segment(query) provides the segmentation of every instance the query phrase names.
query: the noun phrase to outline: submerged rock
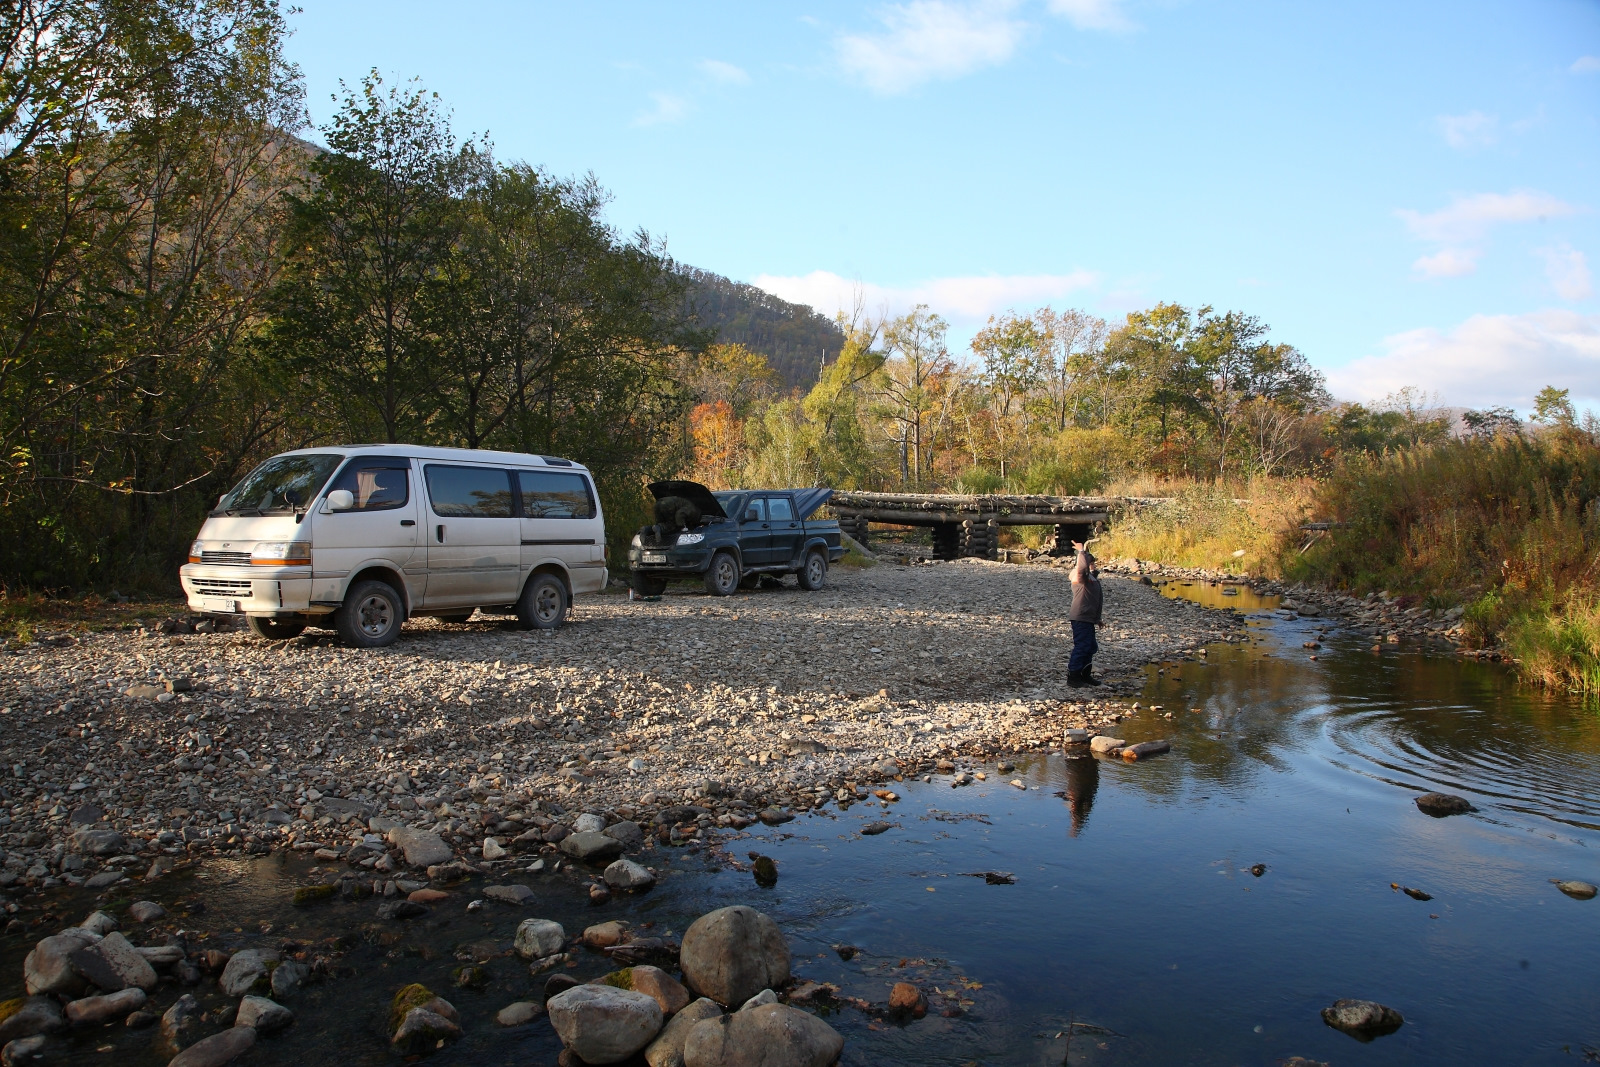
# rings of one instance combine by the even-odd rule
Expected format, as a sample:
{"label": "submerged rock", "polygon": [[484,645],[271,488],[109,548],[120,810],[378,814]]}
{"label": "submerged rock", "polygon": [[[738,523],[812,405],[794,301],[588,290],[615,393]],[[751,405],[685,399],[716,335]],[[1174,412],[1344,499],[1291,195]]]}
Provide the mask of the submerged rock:
{"label": "submerged rock", "polygon": [[524,920],[520,923],[515,934],[514,947],[518,954],[525,959],[541,959],[561,952],[566,942],[566,935],[563,927],[558,923],[544,919],[533,918]]}
{"label": "submerged rock", "polygon": [[1477,810],[1464,797],[1436,792],[1431,792],[1416,797],[1414,801],[1420,811],[1435,818],[1441,818],[1471,812]]}
{"label": "submerged rock", "polygon": [[1405,1023],[1402,1015],[1396,1010],[1376,1002],[1354,999],[1339,999],[1329,1007],[1322,1010],[1321,1015],[1325,1023],[1363,1041],[1369,1041],[1397,1030]]}
{"label": "submerged rock", "polygon": [[230,1063],[252,1047],[257,1039],[257,1030],[248,1026],[236,1026],[196,1042],[169,1061],[168,1067],[218,1067]]}
{"label": "submerged rock", "polygon": [[35,996],[0,1002],[0,1045],[15,1039],[58,1033],[66,1029],[67,1023],[59,1004],[55,999],[45,996]]}
{"label": "submerged rock", "polygon": [[501,1026],[512,1027],[524,1025],[532,1021],[543,1013],[543,1008],[538,1004],[532,1001],[518,1001],[504,1007],[495,1016],[496,1023]]}

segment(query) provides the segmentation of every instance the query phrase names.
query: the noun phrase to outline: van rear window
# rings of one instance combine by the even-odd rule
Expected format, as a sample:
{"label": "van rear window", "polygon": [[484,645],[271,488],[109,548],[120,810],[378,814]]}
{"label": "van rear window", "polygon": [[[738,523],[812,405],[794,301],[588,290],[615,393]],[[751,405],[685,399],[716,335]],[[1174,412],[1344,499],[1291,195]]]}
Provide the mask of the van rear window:
{"label": "van rear window", "polygon": [[477,467],[429,465],[424,469],[432,511],[442,517],[509,517],[513,515],[510,475],[504,470]]}
{"label": "van rear window", "polygon": [[595,516],[595,505],[588,479],[581,474],[522,470],[516,474],[520,487],[523,516],[533,518],[567,518],[590,519]]}

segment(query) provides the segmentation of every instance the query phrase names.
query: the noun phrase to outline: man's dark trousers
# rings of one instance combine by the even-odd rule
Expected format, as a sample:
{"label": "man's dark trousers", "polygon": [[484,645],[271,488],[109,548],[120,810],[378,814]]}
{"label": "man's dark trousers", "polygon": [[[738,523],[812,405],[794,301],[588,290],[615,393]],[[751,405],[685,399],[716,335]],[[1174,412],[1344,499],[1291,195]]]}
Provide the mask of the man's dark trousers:
{"label": "man's dark trousers", "polygon": [[1068,665],[1069,675],[1083,675],[1088,673],[1092,665],[1092,659],[1098,648],[1095,632],[1096,628],[1092,622],[1071,621],[1073,646]]}

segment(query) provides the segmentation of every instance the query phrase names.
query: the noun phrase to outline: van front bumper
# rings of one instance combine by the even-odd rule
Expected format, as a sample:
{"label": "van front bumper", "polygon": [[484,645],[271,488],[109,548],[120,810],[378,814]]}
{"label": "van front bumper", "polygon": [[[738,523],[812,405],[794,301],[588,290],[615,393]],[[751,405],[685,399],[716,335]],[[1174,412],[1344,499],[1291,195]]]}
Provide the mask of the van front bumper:
{"label": "van front bumper", "polygon": [[202,614],[274,617],[282,615],[326,613],[332,607],[328,605],[315,605],[311,603],[312,581],[310,567],[250,567],[189,564],[180,569],[180,580],[191,610]]}

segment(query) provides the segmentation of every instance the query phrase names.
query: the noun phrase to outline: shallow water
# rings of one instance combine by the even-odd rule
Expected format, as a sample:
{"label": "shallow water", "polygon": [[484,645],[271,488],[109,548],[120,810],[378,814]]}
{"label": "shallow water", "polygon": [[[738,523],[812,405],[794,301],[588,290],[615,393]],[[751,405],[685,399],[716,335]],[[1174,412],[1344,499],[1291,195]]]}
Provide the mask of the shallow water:
{"label": "shallow water", "polygon": [[[469,913],[467,890],[411,926],[375,923],[372,901],[299,910],[284,906],[288,886],[312,880],[302,859],[224,862],[156,886],[155,900],[205,899],[208,910],[186,921],[228,947],[351,934],[343,976],[291,999],[300,1021],[250,1054],[250,1062],[393,1062],[383,1043],[383,1007],[399,985],[421,979],[461,1008],[468,1037],[430,1063],[553,1063],[557,1045],[543,1020],[518,1032],[495,1029],[493,1011],[543,986],[511,958],[492,962],[493,984],[481,994],[449,988],[458,943],[509,936],[525,914],[557,918],[571,931],[614,916],[679,934],[695,915],[730,902],[750,903],[771,912],[788,931],[798,976],[837,983],[843,994],[882,1004],[895,980],[916,980],[936,1001],[930,1017],[900,1028],[847,1006],[829,1018],[847,1036],[846,1065],[1273,1064],[1294,1055],[1341,1064],[1574,1064],[1600,1037],[1600,902],[1565,898],[1549,879],[1600,881],[1600,719],[1578,702],[1516,686],[1503,668],[1419,650],[1382,650],[1314,619],[1289,619],[1246,590],[1225,598],[1218,587],[1170,585],[1163,591],[1249,612],[1248,642],[1210,647],[1206,660],[1153,666],[1141,701],[1160,705],[1120,724],[1128,741],[1169,737],[1174,753],[1134,764],[1050,756],[1020,760],[1017,772],[956,790],[943,781],[896,783],[901,801],[810,816],[729,846],[774,856],[782,877],[768,890],[693,853],[671,851],[673,872],[648,896],[590,909],[575,878],[535,876],[541,900],[529,911],[494,905]],[[1403,1029],[1365,1045],[1324,1026],[1317,1012],[1341,996],[1378,1000],[1404,1013]],[[79,1062],[106,1060],[93,1049],[111,1045],[128,1064],[160,1063],[149,1034],[108,1030],[75,1038]],[[1439,821],[1419,813],[1411,798],[1432,788],[1466,795],[1480,811]],[[0,995],[15,995],[24,943],[11,937],[0,950]],[[583,979],[608,969],[604,959],[586,955],[573,973]],[[895,824],[886,834],[862,838],[856,830],[877,818]],[[991,871],[1015,876],[1009,886],[966,875]],[[842,943],[862,950],[847,963],[830,947]],[[1417,902],[1390,883],[1433,894]]]}

